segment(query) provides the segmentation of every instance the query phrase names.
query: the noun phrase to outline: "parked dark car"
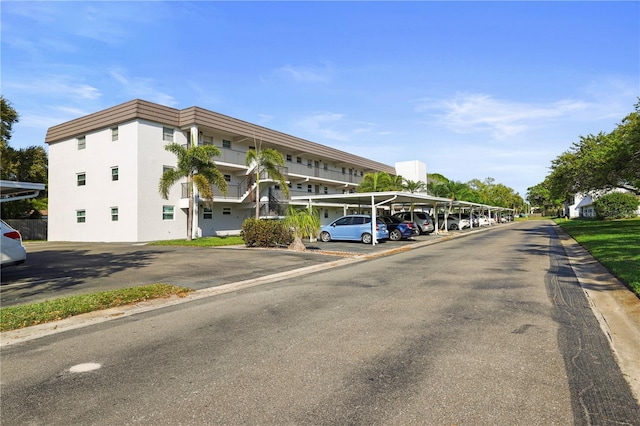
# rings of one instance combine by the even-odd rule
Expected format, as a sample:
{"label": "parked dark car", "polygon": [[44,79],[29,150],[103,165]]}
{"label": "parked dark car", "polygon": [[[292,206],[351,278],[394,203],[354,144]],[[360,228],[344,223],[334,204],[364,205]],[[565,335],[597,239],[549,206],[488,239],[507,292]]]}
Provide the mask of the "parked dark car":
{"label": "parked dark car", "polygon": [[389,234],[389,240],[396,241],[413,237],[416,233],[417,226],[413,223],[408,221],[404,221],[394,216],[380,216],[380,219],[386,223]]}
{"label": "parked dark car", "polygon": [[420,234],[427,234],[433,232],[435,229],[434,225],[433,220],[430,215],[424,212],[416,211],[413,212],[409,211],[405,211],[403,212],[399,212],[393,215],[394,216],[404,221],[410,221],[416,223],[420,231]]}

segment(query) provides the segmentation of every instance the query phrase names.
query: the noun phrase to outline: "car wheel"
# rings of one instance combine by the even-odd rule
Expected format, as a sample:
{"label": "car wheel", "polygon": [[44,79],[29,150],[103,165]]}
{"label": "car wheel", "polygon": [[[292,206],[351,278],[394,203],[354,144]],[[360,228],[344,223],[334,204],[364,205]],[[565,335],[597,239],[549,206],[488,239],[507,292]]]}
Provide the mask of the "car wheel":
{"label": "car wheel", "polygon": [[451,224],[450,226],[450,230],[458,230],[458,225],[454,223],[455,224]]}
{"label": "car wheel", "polygon": [[363,235],[362,233],[361,239],[362,243],[367,244],[371,244],[373,239],[371,234],[369,233],[364,233]]}
{"label": "car wheel", "polygon": [[397,229],[393,229],[389,234],[389,239],[393,241],[397,241],[402,239],[402,233]]}
{"label": "car wheel", "polygon": [[324,231],[320,234],[320,240],[323,242],[329,242],[331,239],[330,235],[328,232]]}

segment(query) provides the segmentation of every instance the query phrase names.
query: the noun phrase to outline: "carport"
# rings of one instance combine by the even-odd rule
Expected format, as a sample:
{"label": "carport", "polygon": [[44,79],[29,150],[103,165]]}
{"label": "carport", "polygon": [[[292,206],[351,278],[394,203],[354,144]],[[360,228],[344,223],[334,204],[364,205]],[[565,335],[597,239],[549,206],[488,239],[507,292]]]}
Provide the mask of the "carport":
{"label": "carport", "polygon": [[[370,209],[372,218],[372,226],[373,244],[377,243],[376,234],[373,230],[373,227],[376,222],[377,209],[387,205],[391,211],[394,204],[410,205],[413,211],[415,207],[428,208],[433,208],[436,212],[438,207],[449,206],[452,200],[446,198],[436,197],[420,193],[410,193],[391,191],[383,192],[354,193],[299,196],[291,197],[290,203],[296,205],[304,205],[311,209],[313,207],[342,207],[343,212],[346,216],[348,208]],[[438,232],[437,226],[434,232]]]}
{"label": "carport", "polygon": [[[446,212],[448,208],[457,208],[460,215],[463,210],[469,210],[470,218],[475,211],[487,212],[490,218],[492,211],[509,211],[514,209],[510,209],[463,201],[457,201],[446,198],[432,196],[422,193],[412,193],[392,191],[382,192],[354,193],[296,196],[291,197],[290,204],[305,206],[310,209],[314,207],[341,207],[345,216],[349,208],[370,209],[372,218],[372,227],[376,222],[377,209],[388,207],[394,213],[394,205],[402,205],[402,211],[408,205],[412,212],[416,208],[425,209],[432,209],[436,213],[434,218],[435,234],[440,232],[438,220],[438,208],[443,207],[445,212],[444,233],[448,230],[446,219],[448,215]],[[373,244],[377,243],[376,234],[372,228]],[[473,220],[471,224],[473,228]]]}
{"label": "carport", "polygon": [[45,190],[45,184],[43,183],[20,182],[16,181],[0,180],[0,202],[6,202],[27,199],[38,196],[39,192]]}

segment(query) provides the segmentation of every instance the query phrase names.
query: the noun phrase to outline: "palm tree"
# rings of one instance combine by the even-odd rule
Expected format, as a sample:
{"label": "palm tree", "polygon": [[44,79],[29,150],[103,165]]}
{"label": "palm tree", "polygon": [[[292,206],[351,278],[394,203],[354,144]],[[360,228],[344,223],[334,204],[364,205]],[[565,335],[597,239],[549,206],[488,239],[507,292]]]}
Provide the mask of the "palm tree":
{"label": "palm tree", "polygon": [[201,196],[210,208],[213,204],[213,184],[226,196],[227,184],[223,175],[211,158],[221,154],[219,149],[213,145],[196,146],[192,143],[188,149],[177,143],[171,143],[165,146],[165,150],[174,153],[177,158],[177,167],[165,170],[159,182],[159,193],[167,200],[169,190],[176,182],[183,178],[187,178],[187,188],[189,201],[188,212],[187,239],[192,240],[194,204],[195,195],[192,186],[194,185]]}
{"label": "palm tree", "polygon": [[420,181],[414,181],[405,179],[403,182],[403,189],[409,191],[410,193],[423,192],[426,190],[426,185],[424,182]]}
{"label": "palm tree", "polygon": [[285,163],[283,155],[275,149],[269,148],[262,149],[258,145],[255,149],[250,149],[247,153],[245,159],[245,164],[249,167],[254,167],[253,171],[255,178],[255,194],[256,210],[255,208],[256,219],[259,219],[260,175],[265,172],[273,179],[277,180],[284,193],[287,198],[289,193],[285,175],[281,172],[281,168]]}
{"label": "palm tree", "polygon": [[393,191],[402,191],[404,188],[404,181],[405,181],[403,177],[399,175],[390,175],[389,187],[384,190]]}
{"label": "palm tree", "polygon": [[301,251],[306,249],[302,242],[302,238],[308,238],[313,242],[321,227],[320,219],[317,210],[310,208],[299,210],[289,205],[288,215],[285,218],[284,223],[288,228],[293,230],[294,238],[294,242],[289,246],[294,250]]}
{"label": "palm tree", "polygon": [[392,177],[386,172],[374,172],[372,173],[367,173],[363,176],[363,180],[358,186],[356,190],[361,193],[371,192],[386,191],[391,187],[392,183]]}

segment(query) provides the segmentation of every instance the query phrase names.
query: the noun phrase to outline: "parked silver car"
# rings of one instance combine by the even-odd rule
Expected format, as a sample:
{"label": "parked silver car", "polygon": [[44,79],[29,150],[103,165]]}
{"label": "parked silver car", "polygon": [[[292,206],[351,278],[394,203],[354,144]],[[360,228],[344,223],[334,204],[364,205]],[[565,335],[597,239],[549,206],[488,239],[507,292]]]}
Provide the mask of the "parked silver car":
{"label": "parked silver car", "polygon": [[430,215],[424,212],[418,211],[404,211],[393,214],[401,220],[414,222],[418,227],[420,234],[427,234],[433,232],[435,229],[432,219]]}

